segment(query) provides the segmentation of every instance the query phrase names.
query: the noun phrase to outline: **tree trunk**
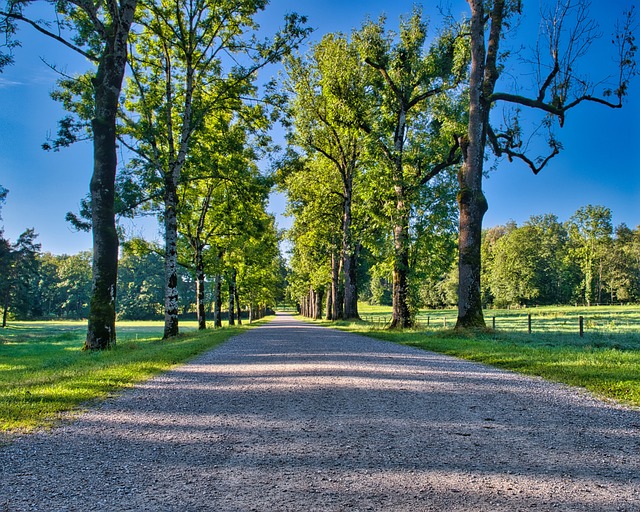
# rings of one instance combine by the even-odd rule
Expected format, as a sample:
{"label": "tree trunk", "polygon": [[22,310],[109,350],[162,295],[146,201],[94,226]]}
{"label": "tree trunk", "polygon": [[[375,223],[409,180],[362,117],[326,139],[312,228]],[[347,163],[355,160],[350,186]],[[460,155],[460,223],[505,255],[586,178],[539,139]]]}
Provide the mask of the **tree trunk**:
{"label": "tree trunk", "polygon": [[332,320],[332,289],[330,284],[327,288],[326,294],[325,315],[325,319],[328,320]]}
{"label": "tree trunk", "polygon": [[102,350],[112,348],[116,343],[115,319],[118,257],[118,238],[115,223],[115,182],[117,165],[116,128],[116,120],[121,89],[127,61],[127,39],[137,5],[137,0],[123,0],[118,3],[110,3],[111,16],[112,26],[101,55],[96,74],[92,81],[94,89],[95,116],[92,120],[94,164],[90,187],[93,238],[92,287],[89,309],[87,335],[84,346],[84,350]]}
{"label": "tree trunk", "polygon": [[[483,164],[489,108],[483,97],[485,85],[485,20],[483,0],[469,0],[472,12],[471,27],[471,46],[472,58],[469,91],[470,99],[467,137],[461,141],[463,164],[459,173],[459,185],[458,202],[460,211],[459,228],[459,264],[458,315],[456,329],[486,327],[483,316],[481,296],[481,237],[483,217],[488,208],[486,199],[482,191]],[[497,45],[498,41],[492,40],[489,45]]]}
{"label": "tree trunk", "polygon": [[[412,326],[413,320],[408,304],[409,243],[409,211],[406,203],[402,159],[402,143],[397,141],[396,146],[397,160],[395,164],[394,179],[394,188],[396,200],[395,224],[393,228],[394,249],[392,305],[392,316],[390,328],[407,328]],[[404,133],[404,124],[402,132]]]}
{"label": "tree trunk", "polygon": [[231,326],[235,325],[235,310],[234,306],[235,296],[235,279],[234,275],[235,273],[235,269],[233,269],[229,278],[228,289],[229,296],[228,307],[228,317],[229,325]]}
{"label": "tree trunk", "polygon": [[342,263],[344,271],[344,298],[343,319],[359,319],[357,304],[356,266],[355,250],[352,238],[352,229],[351,231],[352,220],[353,172],[347,172],[344,182],[343,229],[342,252]]}
{"label": "tree trunk", "polygon": [[234,292],[236,305],[237,317],[237,323],[238,325],[242,325],[241,313],[241,308],[238,290],[237,283],[237,275],[234,271]]}
{"label": "tree trunk", "polygon": [[221,275],[217,273],[215,277],[214,288],[214,328],[222,328],[221,310],[222,312],[221,295]]}
{"label": "tree trunk", "polygon": [[394,258],[393,279],[392,302],[392,313],[391,328],[407,328],[412,326],[412,317],[407,303],[409,258],[408,249],[408,238],[407,227],[397,224],[394,228]]}
{"label": "tree trunk", "polygon": [[332,307],[332,319],[336,320],[340,318],[339,311],[339,274],[340,276],[339,262],[334,250],[331,255],[332,282],[331,283]]}
{"label": "tree trunk", "polygon": [[178,321],[179,301],[177,283],[178,279],[177,268],[177,240],[178,236],[177,219],[178,193],[177,195],[177,179],[175,179],[172,171],[165,175],[165,191],[164,200],[165,208],[164,213],[165,235],[165,312],[164,339],[175,336],[179,333]]}
{"label": "tree trunk", "polygon": [[324,290],[321,288],[320,290],[315,292],[314,317],[314,319],[319,320],[322,318],[322,301],[324,293]]}
{"label": "tree trunk", "polygon": [[6,328],[7,324],[8,316],[8,310],[10,299],[10,291],[9,287],[8,287],[4,297],[3,306],[2,327],[2,328]]}
{"label": "tree trunk", "polygon": [[196,248],[195,261],[196,285],[197,316],[198,325],[198,329],[202,330],[206,329],[205,293],[205,279],[204,262],[202,252],[202,248],[199,244]]}

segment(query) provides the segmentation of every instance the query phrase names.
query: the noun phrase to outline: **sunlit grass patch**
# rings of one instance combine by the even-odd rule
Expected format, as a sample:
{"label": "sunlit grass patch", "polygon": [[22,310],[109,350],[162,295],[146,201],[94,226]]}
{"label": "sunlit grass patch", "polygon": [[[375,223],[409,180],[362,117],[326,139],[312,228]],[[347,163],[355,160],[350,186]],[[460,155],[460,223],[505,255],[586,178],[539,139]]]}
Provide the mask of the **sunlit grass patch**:
{"label": "sunlit grass patch", "polygon": [[81,351],[87,325],[82,322],[21,322],[12,324],[0,333],[2,341],[0,345],[0,431],[24,431],[54,424],[66,411],[73,411],[84,404],[107,397],[112,393],[120,391],[214,347],[249,327],[243,326],[197,332],[195,322],[183,322],[181,329],[188,332],[170,340],[161,340],[163,329],[162,322],[118,322],[118,342],[115,349],[102,352]]}
{"label": "sunlit grass patch", "polygon": [[[496,330],[483,333],[454,331],[457,310],[437,310],[423,311],[417,316],[418,324],[415,329],[400,331],[386,330],[384,320],[391,317],[390,307],[359,307],[363,321],[326,323],[335,327],[390,341],[463,358],[530,375],[585,388],[602,397],[612,399],[628,405],[640,406],[640,307],[603,306],[590,308],[558,307],[535,308],[520,310],[485,310],[485,319],[489,328],[496,316]],[[580,315],[585,323],[584,337],[580,337],[578,328]],[[528,314],[532,314],[532,333],[528,334]]]}

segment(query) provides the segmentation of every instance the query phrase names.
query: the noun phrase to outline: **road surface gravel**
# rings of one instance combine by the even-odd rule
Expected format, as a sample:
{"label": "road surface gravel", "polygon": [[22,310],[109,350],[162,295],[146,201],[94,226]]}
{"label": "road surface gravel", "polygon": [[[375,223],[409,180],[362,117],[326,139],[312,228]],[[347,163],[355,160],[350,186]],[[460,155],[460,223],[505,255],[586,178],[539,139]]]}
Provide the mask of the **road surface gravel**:
{"label": "road surface gravel", "polygon": [[51,431],[21,436],[0,448],[0,512],[35,511],[386,511],[640,511],[640,412],[600,401],[583,391],[448,357],[300,322],[293,317],[281,314],[272,322],[241,335],[185,365],[135,387]]}

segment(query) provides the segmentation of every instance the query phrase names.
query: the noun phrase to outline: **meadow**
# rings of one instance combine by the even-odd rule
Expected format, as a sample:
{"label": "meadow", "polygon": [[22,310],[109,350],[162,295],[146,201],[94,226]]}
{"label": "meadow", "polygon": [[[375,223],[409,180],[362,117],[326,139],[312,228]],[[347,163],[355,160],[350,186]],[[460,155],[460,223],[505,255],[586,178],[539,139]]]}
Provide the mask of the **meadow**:
{"label": "meadow", "polygon": [[170,340],[162,340],[163,322],[121,322],[117,323],[118,341],[115,349],[102,352],[81,351],[86,333],[86,322],[60,321],[41,322],[10,322],[7,328],[0,330],[0,432],[28,431],[34,428],[55,425],[69,413],[151,377],[220,344],[232,336],[244,331],[248,326],[234,327],[198,332],[196,322],[181,322],[182,335]]}
{"label": "meadow", "polygon": [[[418,323],[415,329],[400,331],[390,331],[385,328],[391,317],[390,307],[359,304],[361,322],[339,322],[334,326],[392,342],[400,343],[492,365],[501,368],[584,388],[605,399],[614,400],[622,404],[640,407],[640,306],[550,307],[504,310],[485,310],[487,326],[492,327],[494,316],[496,327],[483,332],[459,333],[454,330],[457,310],[435,310],[421,311],[417,318]],[[579,335],[579,316],[583,316],[584,336]],[[528,328],[528,314],[531,314],[531,335]]]}

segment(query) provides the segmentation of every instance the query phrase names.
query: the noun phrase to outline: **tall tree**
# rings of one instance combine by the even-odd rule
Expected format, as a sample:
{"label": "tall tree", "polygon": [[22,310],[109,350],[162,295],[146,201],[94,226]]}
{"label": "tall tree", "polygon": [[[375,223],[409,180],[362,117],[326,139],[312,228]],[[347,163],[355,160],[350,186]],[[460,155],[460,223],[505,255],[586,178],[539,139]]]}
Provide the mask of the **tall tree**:
{"label": "tall tree", "polygon": [[127,146],[139,156],[139,168],[148,174],[147,183],[157,188],[155,195],[161,198],[165,235],[165,338],[178,335],[177,218],[179,207],[178,189],[193,136],[204,127],[206,117],[216,110],[228,111],[239,110],[243,96],[255,96],[254,83],[257,71],[269,64],[278,61],[305,38],[309,30],[303,27],[306,20],[293,14],[287,16],[284,29],[276,34],[272,41],[259,42],[255,34],[258,27],[253,17],[267,6],[267,0],[244,0],[236,2],[224,2],[217,0],[180,0],[176,2],[147,1],[140,13],[139,21],[144,29],[135,37],[136,47],[131,53],[132,78],[129,84],[127,110],[132,114],[126,121]]}
{"label": "tall tree", "polygon": [[352,230],[354,210],[354,181],[362,169],[365,142],[363,133],[360,129],[365,105],[365,69],[354,44],[341,34],[328,34],[312,48],[306,59],[292,58],[287,61],[288,87],[293,95],[291,107],[293,120],[293,130],[290,136],[290,142],[326,161],[336,172],[340,188],[334,192],[342,197],[342,240],[341,255],[344,280],[344,298],[343,317],[347,319],[358,318],[357,302],[356,265],[357,241]]}
{"label": "tall tree", "polygon": [[15,243],[11,245],[7,253],[6,247],[0,249],[0,257],[4,260],[1,264],[4,270],[0,284],[3,293],[2,300],[3,313],[2,320],[2,327],[6,327],[9,309],[11,306],[19,316],[25,318],[30,316],[32,305],[31,301],[34,295],[38,269],[38,260],[37,256],[40,250],[40,244],[36,242],[37,235],[33,229],[26,229],[18,238]]}
{"label": "tall tree", "polygon": [[[444,31],[426,48],[427,27],[420,10],[416,9],[410,17],[401,19],[399,33],[385,32],[383,17],[378,23],[368,22],[354,36],[363,58],[373,71],[370,89],[374,97],[375,108],[361,126],[372,139],[388,173],[387,182],[392,192],[392,205],[388,210],[392,225],[394,248],[393,275],[393,306],[392,327],[404,328],[412,325],[414,312],[410,310],[408,299],[410,220],[412,206],[419,191],[441,172],[459,162],[460,155],[458,146],[450,130],[457,120],[456,115],[449,117],[449,127],[446,119],[435,114],[434,106],[438,100],[445,102],[445,98],[455,102],[459,85],[466,73],[466,53],[463,41],[453,27]],[[438,144],[433,140],[439,137],[448,140],[446,146],[434,151]]]}
{"label": "tall tree", "polygon": [[[95,71],[90,74],[92,91],[91,118],[91,134],[93,141],[93,172],[90,184],[91,208],[91,226],[93,237],[93,278],[87,337],[84,349],[97,350],[110,348],[116,344],[115,315],[118,249],[118,240],[115,223],[115,187],[117,160],[116,135],[116,121],[121,89],[127,61],[127,42],[138,0],[102,1],[89,2],[82,0],[48,1],[52,9],[51,21],[29,16],[26,10],[33,1],[7,0],[0,14],[0,26],[12,33],[15,29],[14,22],[19,21],[24,22],[40,32],[79,53],[95,65]],[[75,140],[67,122],[62,125],[64,144]]]}
{"label": "tall tree", "polygon": [[610,250],[613,228],[611,218],[611,212],[607,207],[589,205],[576,211],[568,223],[572,246],[572,253],[579,263],[582,273],[581,299],[589,306],[593,303],[602,303],[603,275],[605,254]]}
{"label": "tall tree", "polygon": [[521,14],[523,4],[522,0],[468,0],[471,11],[470,43],[471,47],[471,65],[469,83],[469,115],[467,133],[459,139],[463,154],[463,165],[459,174],[459,202],[460,214],[459,245],[459,295],[457,328],[485,327],[480,290],[482,221],[488,206],[482,188],[486,145],[497,155],[522,161],[537,174],[562,147],[551,129],[547,141],[550,149],[548,156],[537,158],[527,154],[526,144],[516,111],[513,122],[501,127],[491,122],[490,113],[495,104],[502,103],[514,108],[538,111],[545,115],[544,125],[551,128],[555,122],[562,126],[568,111],[584,103],[595,103],[618,109],[628,91],[629,80],[635,75],[635,55],[637,49],[633,32],[635,25],[633,11],[627,12],[614,37],[618,61],[617,84],[605,87],[602,80],[594,81],[578,74],[581,59],[587,55],[590,46],[598,36],[597,25],[588,15],[588,0],[560,0],[543,12],[540,31],[541,37],[533,59],[537,81],[535,90],[531,96],[500,90],[496,87],[506,65],[503,59],[510,54],[500,47],[505,33],[515,18]]}

